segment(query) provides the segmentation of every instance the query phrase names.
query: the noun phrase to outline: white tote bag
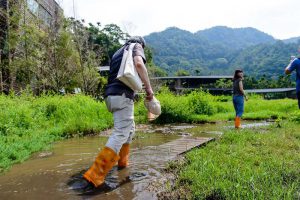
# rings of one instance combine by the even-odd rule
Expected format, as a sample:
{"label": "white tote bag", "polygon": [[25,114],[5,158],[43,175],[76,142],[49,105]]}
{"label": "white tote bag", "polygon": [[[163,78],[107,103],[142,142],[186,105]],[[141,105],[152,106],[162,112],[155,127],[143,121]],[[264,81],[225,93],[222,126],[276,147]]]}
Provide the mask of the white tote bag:
{"label": "white tote bag", "polygon": [[137,72],[133,61],[133,57],[132,52],[134,47],[136,43],[131,43],[127,51],[125,48],[124,51],[120,68],[118,72],[117,78],[121,81],[126,85],[136,92],[141,90],[142,88],[142,82]]}

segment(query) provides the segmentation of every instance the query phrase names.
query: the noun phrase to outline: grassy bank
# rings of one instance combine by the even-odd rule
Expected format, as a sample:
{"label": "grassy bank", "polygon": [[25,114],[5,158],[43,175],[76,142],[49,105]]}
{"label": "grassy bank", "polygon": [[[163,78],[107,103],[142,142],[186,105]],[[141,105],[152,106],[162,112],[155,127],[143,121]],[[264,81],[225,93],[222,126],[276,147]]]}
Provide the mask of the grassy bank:
{"label": "grassy bank", "polygon": [[[26,160],[33,153],[49,147],[49,144],[54,141],[75,136],[81,136],[90,133],[95,133],[112,126],[112,115],[107,111],[104,103],[93,100],[91,97],[79,95],[71,96],[50,96],[34,97],[30,95],[23,95],[21,96],[0,96],[0,172],[8,168],[13,164]],[[154,122],[159,124],[170,123],[179,123],[183,122],[194,123],[227,120],[233,119],[234,113],[231,97],[218,96],[218,97],[200,91],[180,96],[176,96],[163,88],[156,97],[161,101],[162,109],[162,115]],[[246,104],[246,108],[244,117],[247,119],[267,119],[271,118],[276,119],[287,118],[291,116],[295,116],[296,101],[287,99],[283,100],[266,101],[254,95]],[[136,123],[147,123],[146,110],[142,100],[135,105],[135,117]]]}
{"label": "grassy bank", "polygon": [[171,196],[175,198],[194,199],[300,199],[300,170],[299,166],[300,160],[300,124],[295,121],[300,119],[300,111],[291,122],[281,122],[273,126],[261,129],[230,130],[226,130],[223,136],[215,142],[209,144],[204,148],[194,150],[186,155],[186,160],[181,166],[173,165],[178,176],[174,190]]}
{"label": "grassy bank", "polygon": [[0,105],[1,109],[0,116],[0,172],[8,168],[14,163],[20,162],[28,158],[34,152],[47,148],[47,145],[54,141],[65,138],[71,137],[75,135],[83,135],[89,133],[94,133],[112,126],[112,116],[106,109],[105,104],[94,101],[91,97],[78,95],[76,96],[46,96],[37,98],[23,95],[25,96],[17,97],[0,96]]}
{"label": "grassy bank", "polygon": [[[177,96],[166,90],[162,90],[162,92],[156,96],[161,101],[162,107],[162,114],[156,121],[156,123],[175,123],[180,122],[191,123],[208,122],[230,120],[234,119],[234,110],[231,96],[214,96],[201,91],[191,93],[186,95]],[[296,100],[287,99],[271,100],[264,100],[261,96],[250,96],[249,101],[245,102],[245,112],[242,119],[254,120],[269,119],[286,119],[295,114],[295,110],[297,110],[297,104]]]}

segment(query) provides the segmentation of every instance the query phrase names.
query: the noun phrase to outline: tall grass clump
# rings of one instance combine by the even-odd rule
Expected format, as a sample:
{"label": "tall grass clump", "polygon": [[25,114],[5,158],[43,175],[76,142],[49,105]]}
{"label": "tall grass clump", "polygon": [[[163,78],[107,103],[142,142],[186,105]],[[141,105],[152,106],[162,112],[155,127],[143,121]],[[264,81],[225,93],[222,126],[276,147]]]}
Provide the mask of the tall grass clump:
{"label": "tall grass clump", "polygon": [[6,96],[0,95],[0,105],[1,109],[0,116],[0,172],[8,168],[14,163],[20,162],[28,158],[34,152],[42,150],[53,141],[74,136],[97,132],[112,126],[113,123],[111,114],[107,110],[104,103],[97,102],[90,97],[81,95],[71,96],[47,96],[35,97],[30,95],[14,96]]}
{"label": "tall grass clump", "polygon": [[211,117],[218,113],[225,113],[229,112],[228,103],[228,98],[223,97],[223,98],[216,97],[206,92],[201,90],[192,92],[191,93],[179,96],[174,94],[167,89],[163,87],[157,96],[160,101],[162,110],[162,113],[155,122],[158,123],[177,123],[184,122],[182,123],[199,122],[205,122],[210,121],[210,117]]}
{"label": "tall grass clump", "polygon": [[176,187],[178,191],[185,191],[185,195],[190,197],[190,199],[300,199],[300,172],[299,168],[300,158],[300,139],[299,124],[288,123],[284,122],[281,128],[274,126],[265,129],[263,133],[258,129],[247,129],[238,131],[232,130],[227,130],[223,136],[218,140],[209,144],[204,148],[195,150],[187,154],[185,166],[181,168]]}
{"label": "tall grass clump", "polygon": [[299,110],[294,112],[293,112],[289,119],[289,120],[297,123],[300,124],[300,111]]}
{"label": "tall grass clump", "polygon": [[245,102],[245,108],[244,119],[254,119],[258,120],[265,119],[276,119],[281,118],[285,119],[290,117],[293,112],[297,109],[297,104],[295,100],[287,99],[267,100],[261,99],[250,99],[249,101]]}
{"label": "tall grass clump", "polygon": [[172,93],[166,89],[164,87],[157,96],[161,104],[161,114],[159,117],[156,121],[158,123],[165,123],[186,122],[191,122],[191,118],[190,117],[192,113],[187,96],[177,96]]}
{"label": "tall grass clump", "polygon": [[[213,122],[223,120],[234,120],[235,114],[231,96],[214,96],[202,90],[194,91],[190,93],[182,95],[176,95],[172,93],[166,88],[162,88],[157,97],[160,100],[162,108],[162,115],[154,122],[159,123],[172,123],[177,122],[190,123]],[[264,100],[261,96],[255,95],[251,95],[248,101],[245,101],[245,110],[243,115],[243,119],[248,120],[284,119],[289,118],[297,109],[297,104],[296,100],[288,99]]]}
{"label": "tall grass clump", "polygon": [[194,112],[194,114],[211,115],[217,113],[217,107],[212,103],[215,101],[215,97],[203,91],[194,91],[188,95],[188,98],[189,108],[193,110]]}

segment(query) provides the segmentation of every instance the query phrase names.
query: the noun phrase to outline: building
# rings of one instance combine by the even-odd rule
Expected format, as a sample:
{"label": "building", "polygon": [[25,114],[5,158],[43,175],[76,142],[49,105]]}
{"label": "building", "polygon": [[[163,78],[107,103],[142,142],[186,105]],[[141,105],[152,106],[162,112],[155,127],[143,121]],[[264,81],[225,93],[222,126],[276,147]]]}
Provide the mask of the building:
{"label": "building", "polygon": [[185,90],[190,90],[199,89],[201,88],[209,91],[214,94],[230,94],[231,92],[231,88],[229,89],[223,89],[215,88],[214,86],[217,81],[221,79],[228,80],[232,80],[232,76],[174,76],[170,77],[155,77],[151,78],[152,81],[156,81],[163,82],[168,86],[170,90],[176,91],[178,93]]}
{"label": "building", "polygon": [[[0,67],[0,92],[7,92],[9,87],[14,86],[14,82],[10,77],[10,70],[7,66],[7,63],[4,63],[4,60],[9,60],[10,49],[9,52],[6,48],[7,46],[8,30],[17,30],[20,24],[28,24],[32,21],[40,30],[53,31],[57,31],[60,23],[59,21],[63,13],[63,10],[55,0],[0,0]],[[15,23],[11,23],[10,19],[15,18],[19,19]]]}
{"label": "building", "polygon": [[292,98],[296,99],[296,88],[270,88],[266,89],[249,89],[244,91],[248,94],[261,94],[264,98],[265,99],[279,99],[288,98]]}
{"label": "building", "polygon": [[[9,11],[12,4],[19,4],[21,12],[22,10],[24,14],[25,14],[27,19],[38,19],[38,21],[40,21],[41,28],[45,28],[50,27],[48,28],[53,28],[57,27],[59,17],[63,12],[62,8],[59,5],[55,0],[4,0],[0,0],[0,50],[4,49],[5,42],[7,35],[8,19],[7,21],[8,11]],[[23,1],[22,5],[19,3]]]}
{"label": "building", "polygon": [[26,0],[28,10],[29,10],[31,14],[37,17],[41,20],[43,21],[43,23],[49,27],[57,26],[56,25],[58,18],[59,20],[59,15],[62,14],[62,10],[59,5],[55,0]]}

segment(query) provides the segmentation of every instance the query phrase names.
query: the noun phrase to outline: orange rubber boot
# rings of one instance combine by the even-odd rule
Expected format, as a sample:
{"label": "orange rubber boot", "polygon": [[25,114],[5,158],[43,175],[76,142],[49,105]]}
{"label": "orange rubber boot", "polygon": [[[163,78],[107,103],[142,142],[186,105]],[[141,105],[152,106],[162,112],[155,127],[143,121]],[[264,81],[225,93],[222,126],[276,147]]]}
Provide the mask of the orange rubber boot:
{"label": "orange rubber boot", "polygon": [[119,157],[112,149],[108,147],[104,147],[100,153],[98,155],[95,160],[95,161],[88,171],[83,175],[84,178],[90,182],[94,184],[95,187],[97,187],[104,183],[105,177],[107,174],[115,164],[118,161]]}
{"label": "orange rubber boot", "polygon": [[236,117],[235,120],[235,128],[241,128],[241,118],[240,117]]}
{"label": "orange rubber boot", "polygon": [[118,162],[118,168],[121,169],[126,167],[130,164],[128,162],[129,158],[130,144],[126,143],[124,144],[123,144],[119,154],[120,158]]}

